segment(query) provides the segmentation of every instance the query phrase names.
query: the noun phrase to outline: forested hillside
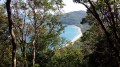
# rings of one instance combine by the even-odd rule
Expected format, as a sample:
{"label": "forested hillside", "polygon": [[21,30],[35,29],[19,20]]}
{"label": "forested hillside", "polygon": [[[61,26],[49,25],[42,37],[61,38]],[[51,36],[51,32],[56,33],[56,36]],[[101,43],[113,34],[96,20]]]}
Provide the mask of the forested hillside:
{"label": "forested hillside", "polygon": [[83,19],[86,15],[86,11],[73,11],[75,12],[71,12],[63,14],[59,19],[60,22],[64,24],[73,25],[80,26],[80,22],[82,21],[82,17]]}
{"label": "forested hillside", "polygon": [[[82,32],[84,32],[91,27],[90,26],[88,23],[82,24],[81,23],[83,18],[85,18],[87,14],[86,11],[80,10],[82,11],[76,11],[62,14],[58,20],[60,22],[63,24],[69,25],[73,25],[77,26],[81,28]],[[83,22],[85,22],[84,20]]]}
{"label": "forested hillside", "polygon": [[[83,11],[77,11],[64,14],[62,14],[61,9],[64,8],[65,4],[64,4],[63,0],[4,0],[0,0],[0,67],[120,67],[120,0],[73,0],[74,4],[75,3],[84,5],[87,9],[87,12]],[[63,45],[65,41],[66,40],[60,37],[61,34],[64,30],[64,24],[70,25],[74,25],[79,26],[82,30],[83,28],[83,36],[73,43],[70,43],[69,46],[57,48],[54,47],[58,46],[61,46],[62,43]],[[83,25],[90,25],[89,29],[85,30],[86,26]],[[69,32],[73,32],[72,30]]]}

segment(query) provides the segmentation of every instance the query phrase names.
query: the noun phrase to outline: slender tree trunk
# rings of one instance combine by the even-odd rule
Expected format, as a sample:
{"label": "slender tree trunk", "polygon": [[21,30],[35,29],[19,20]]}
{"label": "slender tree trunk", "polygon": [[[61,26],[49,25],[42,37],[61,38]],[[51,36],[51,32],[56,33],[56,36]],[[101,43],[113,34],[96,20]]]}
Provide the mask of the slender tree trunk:
{"label": "slender tree trunk", "polygon": [[6,7],[8,16],[9,28],[9,33],[11,37],[12,49],[12,67],[16,67],[16,44],[15,35],[13,29],[13,23],[11,17],[11,10],[10,6],[11,0],[7,0],[6,3]]}
{"label": "slender tree trunk", "polygon": [[32,6],[30,2],[28,3],[31,8],[33,13],[33,18],[34,16],[33,20],[34,20],[33,24],[34,30],[34,34],[32,42],[32,66],[34,67],[35,65],[35,61],[36,49],[35,47],[37,34],[38,33],[37,30],[37,20],[35,10],[35,6]]}
{"label": "slender tree trunk", "polygon": [[[26,32],[24,31],[25,29],[25,22],[26,18],[25,20],[26,15],[26,11],[25,13],[24,20],[22,31],[22,40],[23,52],[23,58],[24,62],[23,66],[26,67],[28,67],[27,63],[26,52],[26,44],[27,46],[26,39]],[[24,35],[24,33],[25,33],[25,34]]]}
{"label": "slender tree trunk", "polygon": [[34,16],[34,31],[35,29],[34,33],[35,33],[32,45],[33,45],[33,57],[32,61],[33,63],[33,67],[35,64],[35,58],[36,52],[35,54],[36,50],[35,46],[37,34],[37,21],[35,12],[35,8],[32,8]]}
{"label": "slender tree trunk", "polygon": [[26,56],[26,44],[24,44],[23,49],[23,53],[24,63],[24,67],[27,67],[27,63]]}
{"label": "slender tree trunk", "polygon": [[35,47],[35,40],[33,40],[33,53],[32,51],[33,55],[32,53],[33,57],[32,61],[33,67],[35,64],[35,50],[36,52]]}
{"label": "slender tree trunk", "polygon": [[14,44],[12,51],[12,67],[16,67],[16,45]]}

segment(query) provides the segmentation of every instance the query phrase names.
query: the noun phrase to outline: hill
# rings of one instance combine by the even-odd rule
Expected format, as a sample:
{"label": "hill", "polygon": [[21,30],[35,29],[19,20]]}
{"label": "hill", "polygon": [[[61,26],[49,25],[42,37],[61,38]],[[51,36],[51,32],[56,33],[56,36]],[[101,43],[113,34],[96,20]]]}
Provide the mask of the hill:
{"label": "hill", "polygon": [[63,23],[61,24],[71,25],[75,25],[81,28],[82,32],[86,32],[84,31],[86,30],[90,27],[89,26],[88,24],[80,24],[81,20],[82,22],[82,18],[83,18],[87,15],[86,11],[81,11],[83,10],[79,11],[76,11],[63,14],[59,19],[59,22]]}

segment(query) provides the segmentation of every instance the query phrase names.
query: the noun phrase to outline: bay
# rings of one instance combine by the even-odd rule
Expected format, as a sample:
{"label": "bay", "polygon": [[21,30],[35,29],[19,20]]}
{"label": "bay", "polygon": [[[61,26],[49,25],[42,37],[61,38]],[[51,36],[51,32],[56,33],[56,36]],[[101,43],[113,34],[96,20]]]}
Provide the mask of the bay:
{"label": "bay", "polygon": [[80,27],[73,25],[67,25],[64,30],[64,32],[62,32],[62,34],[60,36],[66,39],[66,40],[71,42],[76,40],[82,36],[82,32],[80,28]]}

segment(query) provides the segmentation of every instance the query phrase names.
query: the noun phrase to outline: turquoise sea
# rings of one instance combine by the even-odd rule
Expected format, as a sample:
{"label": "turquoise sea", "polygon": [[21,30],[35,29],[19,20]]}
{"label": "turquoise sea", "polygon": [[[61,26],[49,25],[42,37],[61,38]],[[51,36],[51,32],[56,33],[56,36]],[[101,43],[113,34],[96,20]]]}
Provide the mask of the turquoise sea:
{"label": "turquoise sea", "polygon": [[65,28],[64,32],[60,35],[62,37],[69,41],[73,40],[75,38],[80,35],[82,36],[82,33],[80,27],[78,27],[74,25],[67,25]]}
{"label": "turquoise sea", "polygon": [[[75,39],[76,41],[76,37],[82,36],[82,33],[80,27],[78,27],[74,25],[66,25],[68,26],[64,25],[66,26],[64,30],[60,36],[66,40],[63,44],[57,45],[56,48],[57,48],[61,47],[66,46],[67,43]],[[52,48],[53,49],[55,47],[49,46],[50,50]]]}

